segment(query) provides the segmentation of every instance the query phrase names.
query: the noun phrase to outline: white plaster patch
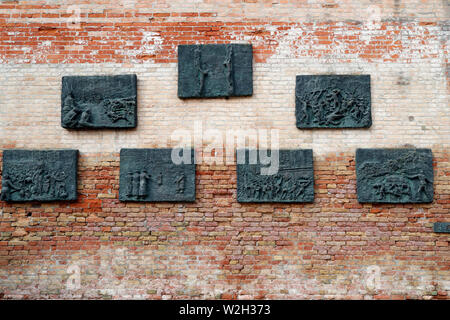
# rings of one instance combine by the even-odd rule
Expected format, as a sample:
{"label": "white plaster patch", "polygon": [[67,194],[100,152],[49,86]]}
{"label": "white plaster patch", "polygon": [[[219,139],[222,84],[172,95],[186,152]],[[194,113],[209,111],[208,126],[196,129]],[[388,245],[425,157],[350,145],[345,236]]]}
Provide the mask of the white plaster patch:
{"label": "white plaster patch", "polygon": [[126,49],[120,50],[120,53],[125,55],[131,59],[137,61],[142,60],[138,57],[147,55],[150,56],[154,55],[162,49],[163,40],[159,33],[154,32],[142,31],[143,36],[140,44],[138,49]]}

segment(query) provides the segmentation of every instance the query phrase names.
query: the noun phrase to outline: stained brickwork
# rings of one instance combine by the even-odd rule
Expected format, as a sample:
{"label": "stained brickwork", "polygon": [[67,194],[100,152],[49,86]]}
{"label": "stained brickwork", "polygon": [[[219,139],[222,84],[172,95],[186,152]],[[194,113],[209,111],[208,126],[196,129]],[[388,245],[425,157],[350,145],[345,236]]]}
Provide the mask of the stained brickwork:
{"label": "stained brickwork", "polygon": [[[433,232],[433,222],[450,220],[450,135],[448,59],[448,8],[445,1],[292,1],[170,0],[64,1],[1,1],[0,6],[0,148],[46,149],[57,148],[80,149],[77,202],[64,202],[11,204],[0,201],[0,298],[284,298],[449,299],[450,267],[449,234]],[[199,152],[218,154],[221,148],[210,148],[208,142],[242,128],[278,131],[280,149],[313,149],[315,203],[277,204],[238,203],[236,199],[236,163],[211,164],[205,161],[197,166],[195,203],[130,203],[118,201],[120,148],[166,148],[177,144],[177,129],[192,135],[188,142]],[[426,204],[359,204],[356,195],[355,148],[432,148],[434,172],[434,202]],[[73,131],[61,129],[60,119],[62,75],[136,74],[138,78],[138,128],[125,130]],[[177,97],[177,49],[178,44],[223,43],[252,43],[254,56],[252,97],[205,100],[182,100]],[[371,74],[372,126],[368,129],[299,130],[295,123],[295,76],[307,74]]]}

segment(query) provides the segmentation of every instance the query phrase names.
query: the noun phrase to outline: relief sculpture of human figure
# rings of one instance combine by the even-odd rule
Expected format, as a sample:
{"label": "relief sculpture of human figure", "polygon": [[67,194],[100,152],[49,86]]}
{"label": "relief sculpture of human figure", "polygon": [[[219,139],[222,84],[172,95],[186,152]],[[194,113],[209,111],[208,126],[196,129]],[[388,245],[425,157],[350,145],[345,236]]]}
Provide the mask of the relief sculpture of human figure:
{"label": "relief sculpture of human figure", "polygon": [[133,197],[133,172],[128,172],[128,177],[127,192],[127,196],[131,197],[132,195]]}
{"label": "relief sculpture of human figure", "polygon": [[160,172],[157,178],[158,185],[161,186],[163,183],[163,177],[162,172]]}
{"label": "relief sculpture of human figure", "polygon": [[92,124],[90,122],[91,115],[90,106],[86,105],[83,107],[76,106],[73,96],[71,94],[66,97],[64,101],[63,112],[64,114],[63,119],[63,123],[67,126],[72,128],[79,127],[92,127]]}
{"label": "relief sculpture of human figure", "polygon": [[13,184],[11,180],[8,175],[4,175],[2,183],[1,198],[2,201],[7,201],[11,200],[11,194],[16,191],[19,191],[19,188]]}
{"label": "relief sculpture of human figure", "polygon": [[308,124],[310,123],[309,114],[309,105],[307,101],[301,101],[301,108],[302,112],[300,122]]}
{"label": "relief sculpture of human figure", "polygon": [[296,182],[296,186],[297,190],[296,191],[295,198],[297,198],[304,193],[305,190],[308,185],[311,184],[311,180],[309,179],[305,180],[300,180]]}
{"label": "relief sculpture of human figure", "polygon": [[41,195],[43,190],[44,170],[44,165],[42,161],[40,161],[37,169],[34,173],[32,178],[33,184],[32,188],[31,186],[31,191],[32,195],[36,196],[37,195]]}
{"label": "relief sculpture of human figure", "polygon": [[419,183],[419,185],[417,191],[417,197],[421,199],[423,199],[424,194],[426,198],[430,197],[430,196],[427,190],[427,184],[432,182],[423,174],[421,173],[411,176],[408,177],[411,179],[418,179]]}
{"label": "relief sculpture of human figure", "polygon": [[375,188],[375,193],[380,201],[381,200],[385,197],[385,188],[383,184],[381,183],[377,183],[373,185],[374,190]]}
{"label": "relief sculpture of human figure", "polygon": [[139,195],[139,191],[140,175],[139,171],[135,171],[133,175],[132,184],[132,194],[133,196],[137,196]]}
{"label": "relief sculpture of human figure", "polygon": [[49,173],[49,191],[48,191],[51,196],[54,196],[55,194],[55,187],[56,183],[55,176],[53,173]]}
{"label": "relief sculpture of human figure", "polygon": [[81,111],[77,109],[75,105],[73,96],[70,94],[65,98],[64,103],[63,111],[64,113],[63,122],[66,126],[71,127],[72,127],[76,126],[78,122],[77,118],[80,112]]}
{"label": "relief sculpture of human figure", "polygon": [[277,197],[281,190],[282,189],[283,177],[281,175],[276,177],[274,188],[274,194],[273,196],[274,198]]}
{"label": "relief sculpture of human figure", "polygon": [[185,185],[185,175],[183,171],[179,176],[176,177],[175,182],[177,185],[177,193],[184,193]]}
{"label": "relief sculpture of human figure", "polygon": [[327,124],[334,124],[334,125],[338,124],[345,115],[345,110],[342,110],[342,106],[340,102],[341,101],[341,97],[340,90],[336,89],[333,89],[327,98],[327,101],[330,106],[332,110],[330,114],[326,116]]}
{"label": "relief sculpture of human figure", "polygon": [[42,191],[44,194],[48,194],[50,190],[50,187],[51,179],[49,174],[45,174],[43,178]]}
{"label": "relief sculpture of human figure", "polygon": [[79,125],[85,127],[90,127],[91,125],[89,121],[90,121],[91,113],[89,109],[87,109],[83,111],[78,122]]}
{"label": "relief sculpture of human figure", "polygon": [[227,78],[228,86],[228,95],[232,95],[234,90],[233,73],[232,57],[233,55],[233,48],[230,44],[226,47],[226,51],[227,51],[225,60],[223,64],[225,69],[225,73]]}
{"label": "relief sculpture of human figure", "polygon": [[145,198],[147,195],[147,179],[150,179],[151,175],[147,174],[148,173],[144,170],[140,172],[139,177],[140,178],[139,183],[139,197],[141,198]]}
{"label": "relief sculpture of human figure", "polygon": [[195,50],[195,65],[197,66],[198,70],[198,84],[197,95],[201,96],[203,92],[204,89],[205,79],[208,75],[209,71],[208,68],[202,65],[201,48],[197,47]]}
{"label": "relief sculpture of human figure", "polygon": [[60,197],[64,198],[67,197],[67,193],[65,183],[65,179],[67,178],[67,174],[63,171],[59,172],[58,171],[55,175],[55,191],[57,196]]}

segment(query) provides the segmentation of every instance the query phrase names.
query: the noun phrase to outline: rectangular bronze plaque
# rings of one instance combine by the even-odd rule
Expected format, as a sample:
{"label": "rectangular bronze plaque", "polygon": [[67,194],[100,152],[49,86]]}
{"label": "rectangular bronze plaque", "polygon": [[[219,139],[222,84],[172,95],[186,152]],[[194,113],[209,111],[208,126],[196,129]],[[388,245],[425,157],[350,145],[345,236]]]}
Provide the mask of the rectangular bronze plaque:
{"label": "rectangular bronze plaque", "polygon": [[75,129],[121,128],[134,128],[137,124],[137,77],[134,75],[96,76],[66,76],[62,78],[61,113],[61,123],[64,128]]}
{"label": "rectangular bronze plaque", "polygon": [[450,223],[446,222],[435,222],[433,226],[433,231],[437,233],[450,233]]}
{"label": "rectangular bronze plaque", "polygon": [[182,45],[178,46],[178,98],[226,97],[237,96],[249,96],[253,94],[252,67],[252,46],[248,44],[208,44],[204,45]]}
{"label": "rectangular bronze plaque", "polygon": [[372,122],[371,117],[371,100],[370,75],[302,75],[296,77],[296,89],[295,93],[296,101],[296,119],[298,128],[363,128],[370,127]]}
{"label": "rectangular bronze plaque", "polygon": [[[179,149],[174,151],[171,149],[122,149],[120,153],[120,181],[119,200],[124,201],[165,202],[171,201],[180,202],[191,202],[195,201],[195,166],[194,159],[195,157],[193,149]],[[172,152],[184,153],[188,153],[189,163],[184,163],[176,164],[172,158]]]}
{"label": "rectangular bronze plaque", "polygon": [[433,183],[434,179],[432,159],[432,151],[429,149],[357,149],[356,154],[357,194],[359,202],[390,203],[428,203],[433,201]]}
{"label": "rectangular bronze plaque", "polygon": [[29,201],[77,200],[77,174],[78,150],[4,150],[3,155],[2,189],[1,198],[4,201],[18,202]]}
{"label": "rectangular bronze plaque", "polygon": [[[263,174],[263,168],[268,169],[271,165],[273,168],[276,155],[273,151],[262,150],[262,154],[266,154],[270,155],[272,159],[270,164],[266,161],[262,161],[260,150],[244,150],[242,149],[237,151],[237,198],[238,202],[285,202],[289,203],[314,202],[314,189],[313,158],[311,149],[297,150],[278,150],[278,170],[272,174]],[[240,152],[245,155],[245,163],[240,163]],[[253,164],[252,158],[256,160]],[[251,154],[253,151],[254,157]]]}

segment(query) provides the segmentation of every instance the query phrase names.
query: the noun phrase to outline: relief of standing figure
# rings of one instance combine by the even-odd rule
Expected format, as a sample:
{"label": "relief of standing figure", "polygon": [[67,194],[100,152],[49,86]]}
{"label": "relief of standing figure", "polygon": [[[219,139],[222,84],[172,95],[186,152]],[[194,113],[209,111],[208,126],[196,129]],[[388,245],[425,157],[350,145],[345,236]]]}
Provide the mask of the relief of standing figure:
{"label": "relief of standing figure", "polygon": [[33,182],[33,186],[31,187],[31,191],[32,195],[41,195],[42,193],[43,188],[44,172],[43,164],[41,161],[40,163],[37,170],[34,172],[32,180]]}
{"label": "relief of standing figure", "polygon": [[160,172],[157,178],[158,185],[161,186],[163,183],[163,177],[162,172]]}
{"label": "relief of standing figure", "polygon": [[67,196],[67,193],[65,185],[65,179],[67,178],[67,174],[63,171],[55,173],[54,177],[55,183],[55,192],[56,196],[64,198]]}
{"label": "relief of standing figure", "polygon": [[128,172],[128,177],[127,192],[127,196],[131,197],[132,195],[133,197],[133,174],[132,172]]}
{"label": "relief of standing figure", "polygon": [[227,45],[226,48],[226,56],[225,60],[223,64],[225,69],[225,73],[227,78],[228,86],[228,95],[232,95],[234,91],[233,72],[232,58],[233,56],[233,48],[231,45]]}
{"label": "relief of standing figure", "polygon": [[185,175],[183,171],[179,176],[176,177],[175,182],[177,185],[177,193],[184,193],[185,185]]}
{"label": "relief of standing figure", "polygon": [[132,195],[134,196],[138,196],[139,194],[139,189],[140,175],[139,171],[135,171],[133,175],[132,184]]}
{"label": "relief of standing figure", "polygon": [[304,101],[301,101],[301,105],[302,105],[301,109],[302,111],[300,121],[302,123],[308,124],[310,123],[309,112],[309,106],[308,102]]}
{"label": "relief of standing figure", "polygon": [[49,174],[45,174],[43,178],[42,189],[42,191],[44,194],[48,194],[50,190],[50,187],[51,179]]}
{"label": "relief of standing figure", "polygon": [[147,193],[147,179],[150,179],[151,175],[147,174],[147,173],[144,169],[142,172],[141,170],[139,177],[140,177],[139,184],[139,197],[144,198],[146,197]]}

